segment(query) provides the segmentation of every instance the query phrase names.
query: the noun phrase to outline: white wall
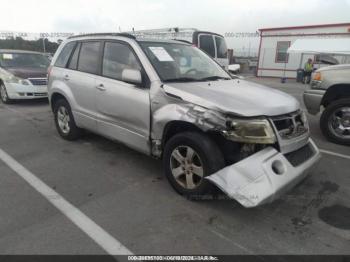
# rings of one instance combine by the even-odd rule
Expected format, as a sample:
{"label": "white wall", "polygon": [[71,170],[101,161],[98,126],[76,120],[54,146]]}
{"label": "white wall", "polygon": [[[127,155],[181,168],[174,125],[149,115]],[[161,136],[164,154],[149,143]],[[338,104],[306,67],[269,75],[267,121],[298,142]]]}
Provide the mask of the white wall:
{"label": "white wall", "polygon": [[[280,77],[284,76],[290,78],[296,78],[296,71],[300,66],[300,60],[302,68],[309,57],[310,58],[314,59],[314,55],[310,55],[304,54],[302,61],[301,60],[302,54],[289,54],[288,63],[276,63],[275,61],[277,42],[282,41],[291,41],[292,45],[297,39],[306,38],[338,38],[350,37],[350,32],[348,32],[350,26],[338,26],[334,27],[303,29],[284,30],[264,31],[262,33],[259,61],[259,69],[257,73],[258,76]],[[349,61],[349,57],[336,57],[340,63],[346,63]],[[341,36],[336,34],[341,33]]]}

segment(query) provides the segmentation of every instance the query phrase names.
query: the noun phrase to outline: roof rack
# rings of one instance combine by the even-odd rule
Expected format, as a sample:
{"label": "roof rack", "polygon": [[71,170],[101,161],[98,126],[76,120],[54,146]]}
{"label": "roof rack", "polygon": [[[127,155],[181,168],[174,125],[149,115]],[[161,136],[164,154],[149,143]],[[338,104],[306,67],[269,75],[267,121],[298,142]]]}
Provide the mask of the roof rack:
{"label": "roof rack", "polygon": [[180,39],[172,39],[172,40],[181,42],[189,44],[192,44],[192,42],[186,40]]}
{"label": "roof rack", "polygon": [[76,38],[80,37],[93,36],[118,36],[127,37],[132,39],[136,39],[136,37],[128,33],[88,33],[90,34],[86,34],[76,35],[68,37],[68,39]]}
{"label": "roof rack", "polygon": [[195,28],[185,28],[173,27],[171,28],[147,29],[148,30],[136,30],[124,32],[135,36],[137,40],[138,39],[146,38],[153,39],[162,39],[169,40],[175,38],[187,38],[192,39],[193,33],[199,30]]}

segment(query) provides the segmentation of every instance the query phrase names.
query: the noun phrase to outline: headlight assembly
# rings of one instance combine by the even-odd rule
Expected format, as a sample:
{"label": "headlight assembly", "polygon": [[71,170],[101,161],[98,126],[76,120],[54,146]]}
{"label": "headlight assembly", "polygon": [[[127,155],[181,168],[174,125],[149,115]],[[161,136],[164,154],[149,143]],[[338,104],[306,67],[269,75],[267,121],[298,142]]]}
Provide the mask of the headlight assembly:
{"label": "headlight assembly", "polygon": [[276,142],[276,137],[272,128],[268,120],[266,119],[245,119],[243,120],[239,119],[233,119],[226,122],[227,128],[228,129],[223,132],[226,138],[235,141],[245,143],[268,144],[272,144]]}
{"label": "headlight assembly", "polygon": [[318,81],[322,81],[322,76],[321,72],[315,72],[313,75],[313,80]]}
{"label": "headlight assembly", "polygon": [[30,81],[29,80],[20,78],[12,75],[13,76],[11,76],[6,79],[5,78],[5,82],[10,83],[12,83],[24,85],[30,85]]}

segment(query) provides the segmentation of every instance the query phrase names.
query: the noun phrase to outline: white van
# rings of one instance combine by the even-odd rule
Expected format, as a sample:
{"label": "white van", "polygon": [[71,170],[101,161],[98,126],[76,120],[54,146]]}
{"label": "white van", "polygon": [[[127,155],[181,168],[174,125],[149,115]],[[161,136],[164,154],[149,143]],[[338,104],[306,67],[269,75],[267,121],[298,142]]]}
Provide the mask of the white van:
{"label": "white van", "polygon": [[217,61],[220,65],[226,69],[228,69],[228,63],[229,65],[227,47],[225,39],[222,35],[213,32],[201,31],[197,29],[193,28],[179,28],[167,28],[159,29],[143,30],[128,32],[138,38],[158,39],[169,40],[176,40],[185,41],[190,43],[198,47],[204,51]]}

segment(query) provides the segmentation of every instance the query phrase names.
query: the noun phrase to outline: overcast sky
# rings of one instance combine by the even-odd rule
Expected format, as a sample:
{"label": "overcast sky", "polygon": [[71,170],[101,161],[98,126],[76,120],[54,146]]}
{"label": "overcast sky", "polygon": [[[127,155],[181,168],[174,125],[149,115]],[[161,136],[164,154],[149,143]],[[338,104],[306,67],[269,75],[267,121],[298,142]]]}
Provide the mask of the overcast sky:
{"label": "overcast sky", "polygon": [[[120,31],[129,31],[132,27],[136,29],[144,29],[170,27],[193,27],[220,33],[231,32],[255,32],[258,28],[317,24],[350,22],[350,0],[186,0],[74,0],[1,0],[0,31],[5,30],[31,32],[75,32]],[[257,39],[241,41],[229,39],[229,46],[234,47],[241,47],[250,41],[253,48],[257,46]]]}

